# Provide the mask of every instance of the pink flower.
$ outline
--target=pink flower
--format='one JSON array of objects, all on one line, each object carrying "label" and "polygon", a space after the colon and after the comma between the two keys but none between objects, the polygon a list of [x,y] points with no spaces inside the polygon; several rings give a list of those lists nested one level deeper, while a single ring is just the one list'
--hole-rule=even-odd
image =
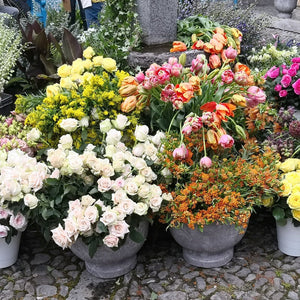
[{"label": "pink flower", "polygon": [[294,68],[291,68],[289,69],[287,74],[293,77],[296,76],[297,72],[298,71]]},{"label": "pink flower", "polygon": [[229,135],[227,134],[225,134],[221,136],[218,143],[224,148],[230,148],[232,147],[234,143],[234,139]]},{"label": "pink flower", "polygon": [[17,230],[20,231],[24,231],[27,225],[27,221],[25,217],[25,216],[20,213],[15,214],[17,215],[12,215],[10,219],[9,224]]},{"label": "pink flower", "polygon": [[300,95],[300,78],[293,84],[292,83],[292,87],[294,88],[294,93],[298,95]]},{"label": "pink flower", "polygon": [[0,225],[0,238],[3,238],[7,236],[9,229],[9,227],[2,225]]},{"label": "pink flower", "polygon": [[288,69],[284,68],[283,70],[282,68],[282,75],[284,75],[288,74]]},{"label": "pink flower", "polygon": [[163,84],[167,81],[169,81],[170,77],[170,71],[165,67],[161,67],[161,68],[157,70],[156,74],[157,78],[159,84]]},{"label": "pink flower", "polygon": [[113,248],[111,247],[116,247],[118,246],[119,238],[111,234],[108,235],[104,237],[106,238],[103,239],[103,243],[108,247]]},{"label": "pink flower", "polygon": [[181,64],[175,63],[177,64],[173,64],[172,66],[171,73],[172,76],[179,77],[181,74],[183,67]]},{"label": "pink flower", "polygon": [[293,64],[294,63],[300,63],[300,57],[296,57],[291,60]]},{"label": "pink flower", "polygon": [[294,63],[289,67],[296,70],[297,71],[298,71],[300,67],[299,64],[300,63]]},{"label": "pink flower", "polygon": [[281,90],[279,93],[279,97],[286,97],[287,95],[287,91],[285,90]]},{"label": "pink flower", "polygon": [[175,57],[170,57],[168,61],[169,64],[172,65],[177,64],[178,63],[178,59]]},{"label": "pink flower", "polygon": [[5,219],[11,214],[10,211],[4,208],[0,208],[0,219]]},{"label": "pink flower", "polygon": [[201,158],[200,161],[200,166],[206,168],[210,168],[212,165],[212,161],[209,157],[205,156]]},{"label": "pink flower", "polygon": [[184,126],[182,130],[182,134],[187,135],[188,135],[193,131],[193,127],[190,125],[186,125],[188,126]]},{"label": "pink flower", "polygon": [[180,147],[176,148],[173,152],[173,156],[176,161],[176,159],[181,160],[186,159],[188,156],[188,150],[184,144],[183,143]]},{"label": "pink flower", "polygon": [[280,73],[280,68],[275,66],[272,67],[272,68],[267,71],[266,75],[271,78],[274,79],[278,77]]},{"label": "pink flower", "polygon": [[135,77],[135,78],[138,82],[139,83],[143,82],[145,78],[145,76],[143,72],[139,72]]},{"label": "pink flower", "polygon": [[174,88],[175,88],[173,84],[167,84],[163,90],[161,92],[161,100],[165,102],[173,102],[173,100],[177,98],[176,93],[174,90]]},{"label": "pink flower", "polygon": [[232,70],[226,70],[222,73],[221,77],[222,81],[227,84],[231,84],[233,82],[234,78],[234,72],[233,74]]},{"label": "pink flower", "polygon": [[249,107],[253,107],[259,104],[260,103],[264,103],[266,99],[266,95],[259,87],[255,86],[252,86],[248,88],[247,93],[247,102]]},{"label": "pink flower", "polygon": [[291,84],[292,78],[290,75],[287,74],[283,76],[281,80],[281,83],[284,88],[286,88]]},{"label": "pink flower", "polygon": [[149,78],[150,77],[145,77],[145,79],[142,83],[143,88],[147,90],[150,90],[152,88],[152,84]]},{"label": "pink flower", "polygon": [[7,118],[5,121],[8,126],[10,126],[12,124],[13,120],[12,116],[11,118]]},{"label": "pink flower", "polygon": [[282,88],[283,87],[279,84],[277,84],[274,88],[275,91],[279,92]]},{"label": "pink flower", "polygon": [[229,47],[225,50],[225,54],[226,58],[231,59],[235,59],[237,55],[237,51],[233,48],[231,46]]}]

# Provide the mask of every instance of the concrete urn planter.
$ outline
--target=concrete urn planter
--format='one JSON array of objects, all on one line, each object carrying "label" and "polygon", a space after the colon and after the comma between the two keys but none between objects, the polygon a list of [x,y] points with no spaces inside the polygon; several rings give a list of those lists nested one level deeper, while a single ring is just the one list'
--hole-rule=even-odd
[{"label": "concrete urn planter", "polygon": [[[120,248],[115,251],[105,245],[100,246],[93,257],[89,257],[88,247],[80,238],[72,245],[71,250],[73,253],[85,262],[85,265],[88,272],[93,275],[100,278],[115,278],[125,274],[132,270],[136,266],[137,260],[137,253],[143,245],[143,243],[137,243],[132,241],[128,235],[124,243]],[[137,229],[145,238],[147,237],[149,224],[147,221],[142,221]]]},{"label": "concrete urn planter", "polygon": [[11,240],[9,244],[6,243],[5,238],[0,238],[0,269],[9,267],[13,265],[17,260],[20,246],[21,236],[22,232],[18,232],[17,235],[12,236]]},{"label": "concrete urn planter", "polygon": [[278,17],[281,18],[291,18],[293,10],[297,7],[297,0],[274,0],[274,5],[278,12],[279,12]]},{"label": "concrete urn planter", "polygon": [[170,231],[177,243],[183,247],[183,259],[190,264],[199,267],[208,268],[219,267],[224,265],[232,259],[234,251],[234,247],[242,238],[245,234],[239,232],[234,225],[214,224],[205,225],[202,232],[198,229],[191,229],[185,224],[180,228],[171,228]]}]

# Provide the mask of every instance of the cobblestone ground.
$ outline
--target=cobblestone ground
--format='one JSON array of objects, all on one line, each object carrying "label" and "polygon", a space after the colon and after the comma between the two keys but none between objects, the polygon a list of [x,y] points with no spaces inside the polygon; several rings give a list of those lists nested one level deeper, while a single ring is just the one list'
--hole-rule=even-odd
[{"label": "cobblestone ground", "polygon": [[300,298],[300,258],[285,255],[277,249],[276,231],[274,219],[267,212],[251,216],[249,227],[243,239],[236,247],[234,257],[225,267],[206,269],[194,267],[184,262],[180,246],[175,243],[170,235],[158,226],[151,228],[148,240],[139,253],[137,266],[133,271],[119,278],[112,280],[103,280],[93,277],[85,270],[84,263],[75,256],[68,250],[64,251],[52,244],[46,246],[41,237],[32,231],[26,231],[23,235],[19,258],[16,264],[11,267],[0,270],[0,300],[19,299],[27,300],[31,299],[106,300],[167,300],[210,299],[215,300],[238,299],[248,300],[253,299],[291,299],[296,300]]}]

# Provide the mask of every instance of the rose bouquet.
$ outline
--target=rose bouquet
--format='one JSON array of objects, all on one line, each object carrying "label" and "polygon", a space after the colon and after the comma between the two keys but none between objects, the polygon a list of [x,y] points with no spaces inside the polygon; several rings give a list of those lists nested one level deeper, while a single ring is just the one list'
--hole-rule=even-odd
[{"label": "rose bouquet", "polygon": [[5,238],[7,243],[9,243],[12,236],[16,235],[18,231],[24,231],[28,221],[32,216],[35,209],[37,208],[39,201],[35,194],[43,187],[43,180],[49,176],[49,172],[47,166],[43,163],[37,161],[36,158],[30,157],[25,153],[19,149],[14,149],[7,152],[4,150],[0,150],[0,229],[0,237]]},{"label": "rose bouquet", "polygon": [[264,85],[269,100],[273,102],[277,107],[282,107],[286,108],[289,106],[295,106],[298,110],[300,107],[300,61],[300,57],[295,57],[291,59],[291,64],[289,65],[274,66],[266,72],[265,77],[266,81]]},{"label": "rose bouquet", "polygon": [[[25,96],[19,96],[16,101],[16,111],[28,114],[24,123],[40,130],[42,137],[50,147],[57,146],[60,137],[69,132],[74,141],[74,145],[77,149],[86,142],[97,145],[101,143],[102,137],[99,127],[99,122],[107,118],[111,119],[115,119],[120,110],[120,106],[122,102],[122,98],[118,93],[121,81],[130,74],[123,71],[118,71],[116,67],[116,63],[113,59],[97,56],[92,48],[88,47],[83,53],[84,58],[75,60],[71,65],[65,64],[59,67],[57,73],[60,82],[47,86],[46,93],[35,97],[31,95]],[[129,138],[133,138],[132,132],[139,116],[139,111],[135,111],[127,117],[130,119],[130,125],[127,129]],[[35,105],[31,105],[33,97]]]},{"label": "rose bouquet", "polygon": [[270,203],[269,207],[272,207],[272,212],[277,222],[278,222],[282,225],[286,224],[286,219],[291,218],[295,226],[300,226],[300,159],[289,158],[278,165],[279,169],[282,173],[281,185],[282,189],[277,198]]},{"label": "rose bouquet", "polygon": [[46,238],[50,238],[51,234],[55,242],[63,248],[69,247],[80,237],[88,246],[91,257],[100,245],[104,244],[113,248],[121,246],[127,236],[139,242],[141,238],[136,229],[140,220],[159,210],[162,200],[164,196],[159,186],[155,184],[156,176],[153,169],[158,160],[157,155],[163,135],[160,131],[154,136],[149,135],[147,125],[136,126],[134,134],[136,141],[135,146],[131,149],[124,144],[123,139],[126,127],[130,126],[128,117],[119,114],[115,120],[106,119],[100,123],[100,129],[105,136],[100,146],[89,144],[79,151],[75,151],[72,136],[68,134],[61,137],[57,148],[50,149],[47,153],[47,160],[50,168],[53,172],[51,177],[46,180],[43,188],[38,195],[40,200],[39,211],[36,215],[36,221],[40,226]]}]

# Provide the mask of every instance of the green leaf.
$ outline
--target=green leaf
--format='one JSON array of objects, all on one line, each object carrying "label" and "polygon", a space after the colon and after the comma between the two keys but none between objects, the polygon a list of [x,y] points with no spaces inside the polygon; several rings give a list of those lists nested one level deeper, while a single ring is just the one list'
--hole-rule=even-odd
[{"label": "green leaf", "polygon": [[83,52],[82,48],[80,44],[77,40],[71,33],[71,32],[64,28],[64,31],[62,43],[62,47],[65,58],[65,61],[66,59],[67,63],[72,64],[72,62],[78,58],[82,58],[82,54]]},{"label": "green leaf", "polygon": [[275,207],[272,212],[273,216],[274,217],[276,221],[280,221],[284,219],[285,218],[285,214],[284,209],[279,207]]},{"label": "green leaf", "polygon": [[131,230],[129,235],[130,239],[137,243],[143,243],[145,241],[145,237],[139,232],[137,230],[133,229],[134,230]]},{"label": "green leaf", "polygon": [[59,180],[54,178],[47,178],[46,181],[47,184],[50,185],[54,186],[59,184]]},{"label": "green leaf", "polygon": [[96,188],[92,188],[94,189],[90,190],[89,194],[92,195],[98,193],[98,189]]},{"label": "green leaf", "polygon": [[98,221],[97,225],[97,229],[99,230],[96,230],[100,233],[107,232],[108,230],[104,223],[103,223],[100,221]]},{"label": "green leaf", "polygon": [[93,239],[89,245],[89,247],[88,245],[89,253],[90,257],[93,257],[96,252],[98,248],[98,239]]}]

